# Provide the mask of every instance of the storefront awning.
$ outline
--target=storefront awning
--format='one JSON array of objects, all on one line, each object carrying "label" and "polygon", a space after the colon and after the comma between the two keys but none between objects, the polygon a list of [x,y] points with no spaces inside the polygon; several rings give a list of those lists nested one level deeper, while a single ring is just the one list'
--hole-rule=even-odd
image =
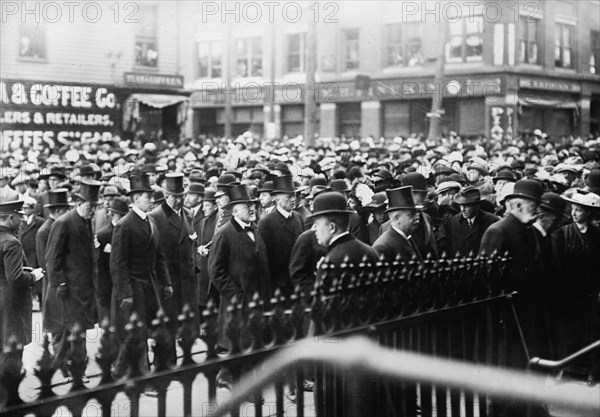
[{"label": "storefront awning", "polygon": [[578,105],[576,101],[572,100],[557,100],[547,99],[536,97],[534,98],[519,98],[519,104],[523,106],[542,107],[546,108],[569,109],[578,109]]},{"label": "storefront awning", "polygon": [[155,94],[145,94],[137,93],[130,96],[127,101],[137,101],[150,107],[160,109],[177,104],[183,102],[188,101],[190,97],[179,95]]}]

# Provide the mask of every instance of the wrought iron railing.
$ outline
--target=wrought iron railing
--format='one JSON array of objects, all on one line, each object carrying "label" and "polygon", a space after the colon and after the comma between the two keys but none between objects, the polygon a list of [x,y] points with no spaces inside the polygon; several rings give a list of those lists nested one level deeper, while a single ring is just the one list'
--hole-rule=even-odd
[{"label": "wrought iron railing", "polygon": [[[234,301],[227,308],[227,334],[230,346],[228,354],[218,354],[216,346],[218,309],[212,302],[203,313],[200,337],[206,346],[206,360],[197,364],[192,355],[192,347],[199,334],[191,310],[186,308],[179,318],[180,328],[178,342],[184,355],[179,366],[169,368],[167,358],[169,335],[164,326],[164,317],[159,314],[154,322],[151,336],[154,341],[154,366],[151,374],[143,374],[138,358],[145,353],[147,331],[135,315],[131,316],[123,349],[131,369],[126,379],[113,381],[110,368],[117,354],[112,330],[105,324],[96,361],[101,369],[101,380],[98,386],[89,389],[84,382],[87,359],[83,354],[84,332],[75,327],[71,336],[71,353],[68,367],[72,380],[71,390],[66,395],[56,396],[51,385],[52,377],[56,371],[47,339],[35,373],[40,382],[39,397],[28,403],[19,396],[19,386],[23,378],[18,347],[14,342],[5,349],[0,370],[0,383],[4,388],[4,398],[0,399],[0,415],[52,415],[58,407],[66,407],[74,415],[81,415],[89,401],[96,401],[104,416],[110,415],[116,396],[125,394],[130,402],[128,411],[131,416],[139,415],[141,397],[150,386],[157,394],[156,415],[166,415],[168,387],[174,382],[181,383],[183,415],[188,416],[204,413],[217,402],[217,377],[220,371],[228,370],[234,387],[243,375],[252,375],[263,361],[284,347],[308,336],[321,343],[334,343],[349,335],[366,334],[380,345],[397,350],[420,352],[431,356],[498,366],[509,365],[512,344],[508,330],[512,321],[510,305],[511,293],[505,288],[507,257],[493,255],[488,257],[433,260],[369,264],[364,260],[348,260],[342,265],[323,264],[325,273],[311,294],[303,294],[298,287],[287,301],[278,293],[270,300],[262,300],[257,296],[245,307]],[[420,382],[389,380],[384,377],[373,378],[361,389],[367,401],[357,402],[345,396],[354,380],[347,370],[333,368],[324,363],[308,367],[298,365],[289,371],[268,391],[260,391],[245,399],[252,405],[255,415],[263,415],[264,398],[272,399],[276,414],[281,416],[290,405],[298,417],[307,414],[307,399],[317,416],[354,414],[353,404],[368,408],[368,415],[440,415],[441,409],[454,413],[466,410],[466,415],[486,416],[493,401],[484,392],[476,394],[426,380]],[[206,380],[206,392],[196,392],[196,379],[201,374]],[[293,402],[284,396],[286,389],[293,394]],[[237,406],[229,410],[234,417],[240,412]],[[301,389],[314,383],[313,392]]]}]

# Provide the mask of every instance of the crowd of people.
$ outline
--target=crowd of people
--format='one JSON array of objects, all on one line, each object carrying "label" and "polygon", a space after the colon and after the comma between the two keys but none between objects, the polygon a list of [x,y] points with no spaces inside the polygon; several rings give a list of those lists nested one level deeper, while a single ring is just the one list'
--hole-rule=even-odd
[{"label": "crowd of people", "polygon": [[[510,272],[505,290],[516,291],[515,306],[529,355],[560,359],[600,337],[600,138],[555,141],[538,131],[526,140],[462,139],[456,135],[434,140],[412,137],[387,139],[319,139],[309,145],[300,137],[278,141],[260,140],[248,132],[233,140],[206,138],[174,144],[116,140],[104,143],[84,144],[74,143],[56,150],[21,149],[4,158],[0,177],[0,297],[1,321],[0,343],[5,343],[12,334],[23,345],[31,341],[32,306],[39,303],[45,331],[51,334],[56,363],[67,374],[68,333],[77,322],[86,330],[107,318],[115,328],[118,342],[124,342],[124,325],[134,310],[149,327],[159,308],[170,318],[166,326],[173,340],[169,355],[175,361],[176,316],[187,303],[198,316],[211,299],[219,305],[217,349],[227,350],[230,343],[225,331],[226,308],[233,302],[248,303],[256,293],[268,301],[277,290],[286,298],[299,286],[307,297],[322,277],[322,261],[340,265],[348,259],[424,262],[426,258],[508,254]],[[114,365],[114,377],[126,376],[128,363],[120,354]],[[146,357],[139,365],[148,367]]]}]

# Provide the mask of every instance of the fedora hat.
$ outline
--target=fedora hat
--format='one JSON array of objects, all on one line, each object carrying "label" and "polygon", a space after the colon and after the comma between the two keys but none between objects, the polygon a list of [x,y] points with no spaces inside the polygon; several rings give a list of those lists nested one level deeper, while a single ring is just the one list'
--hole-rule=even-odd
[{"label": "fedora hat", "polygon": [[320,192],[314,199],[313,206],[313,213],[309,217],[311,218],[323,215],[334,214],[349,214],[354,212],[348,208],[347,199],[345,195],[339,192],[333,191]]},{"label": "fedora hat", "polygon": [[559,195],[552,192],[548,192],[543,194],[541,198],[542,202],[539,206],[557,214],[563,216],[565,215],[566,201]]},{"label": "fedora hat", "polygon": [[532,200],[537,202],[541,202],[541,197],[543,193],[543,187],[538,181],[534,180],[523,179],[515,182],[514,189],[512,193],[505,196],[505,200],[513,198],[523,198]]},{"label": "fedora hat", "polygon": [[413,193],[413,189],[410,185],[408,186],[404,186],[392,189],[386,191],[388,199],[388,207],[385,213],[397,210],[418,210],[414,202]]},{"label": "fedora hat", "polygon": [[293,180],[291,175],[285,175],[283,176],[275,177],[273,180],[273,189],[272,194],[282,194],[280,193],[289,194],[297,192],[295,190]]},{"label": "fedora hat", "polygon": [[454,196],[454,201],[458,204],[464,205],[467,204],[473,204],[482,202],[481,194],[479,189],[475,187],[467,187],[459,192]]},{"label": "fedora hat", "polygon": [[151,186],[149,176],[147,173],[142,173],[138,171],[130,173],[128,177],[130,182],[130,191],[125,195],[130,196],[135,193],[141,193],[148,192],[153,193],[154,191]]},{"label": "fedora hat", "polygon": [[589,208],[596,209],[600,209],[600,196],[594,193],[589,193],[585,194],[576,189],[570,198],[566,196],[562,196],[563,199],[571,203]]},{"label": "fedora hat", "polygon": [[61,207],[69,207],[72,205],[68,201],[68,190],[65,188],[59,188],[48,191],[48,203],[44,205],[44,208]]},{"label": "fedora hat", "polygon": [[205,187],[201,184],[196,182],[192,182],[189,187],[188,192],[189,194],[193,194],[197,195],[204,196],[205,192]]},{"label": "fedora hat", "polygon": [[100,188],[103,184],[99,181],[83,179],[78,193],[75,194],[75,196],[90,203],[95,204],[99,203],[100,195]]},{"label": "fedora hat", "polygon": [[166,173],[165,176],[165,185],[163,189],[166,194],[176,195],[180,196],[186,193],[184,186],[184,173]]},{"label": "fedora hat", "polygon": [[374,194],[370,203],[362,207],[363,212],[364,211],[375,211],[380,210],[385,208],[387,204],[387,196],[385,192],[380,192],[375,194]]},{"label": "fedora hat", "polygon": [[202,202],[206,201],[215,202],[216,200],[216,195],[215,197],[216,191],[215,189],[206,189],[203,196],[201,200]]},{"label": "fedora hat", "polygon": [[499,180],[503,180],[511,182],[516,182],[516,178],[514,174],[510,171],[506,170],[502,170],[501,172],[500,170],[492,180],[495,185]]},{"label": "fedora hat", "polygon": [[13,214],[11,213],[20,214],[25,214],[22,210],[22,209],[24,202],[23,200],[16,200],[12,201],[4,202],[0,203],[0,214]]},{"label": "fedora hat", "polygon": [[230,209],[237,204],[244,203],[253,203],[258,200],[250,198],[248,190],[246,186],[242,184],[237,184],[232,186],[229,190],[230,201],[227,205],[226,208]]},{"label": "fedora hat", "polygon": [[262,188],[258,189],[258,194],[266,192],[268,193],[272,193],[274,189],[274,182],[272,181],[265,181],[263,184]]},{"label": "fedora hat", "polygon": [[128,198],[119,196],[114,198],[111,203],[111,206],[109,210],[114,213],[124,215],[128,213],[129,209]]},{"label": "fedora hat", "polygon": [[401,183],[402,187],[412,186],[412,192],[427,192],[427,185],[425,177],[422,174],[415,172],[405,174],[401,178]]},{"label": "fedora hat", "polygon": [[118,196],[122,195],[121,194],[116,186],[112,185],[107,185],[106,187],[105,185],[102,195],[103,197]]}]

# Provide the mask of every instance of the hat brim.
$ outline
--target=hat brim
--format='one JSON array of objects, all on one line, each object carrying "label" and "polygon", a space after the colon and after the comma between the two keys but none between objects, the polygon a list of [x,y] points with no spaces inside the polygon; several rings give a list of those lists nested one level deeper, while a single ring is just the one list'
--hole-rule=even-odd
[{"label": "hat brim", "polygon": [[273,190],[272,189],[271,194],[295,194],[297,193],[299,189],[295,189],[297,190]]},{"label": "hat brim", "polygon": [[565,196],[561,196],[564,200],[572,204],[580,205],[580,206],[595,210],[600,210],[600,207],[590,205],[577,201],[574,200]]},{"label": "hat brim", "polygon": [[209,198],[204,198],[204,196],[201,200],[201,202],[214,202],[212,203],[216,202],[216,198],[215,197]]},{"label": "hat brim", "polygon": [[540,203],[542,202],[542,200],[533,196],[525,194],[517,193],[511,193],[513,194],[509,194],[504,197],[504,201],[505,201],[512,198],[522,198],[527,199]]},{"label": "hat brim", "polygon": [[419,209],[418,207],[414,206],[413,207],[409,206],[401,206],[397,207],[392,207],[385,210],[385,213],[392,212],[390,211],[407,210],[411,210],[418,211]]},{"label": "hat brim", "polygon": [[44,208],[63,207],[71,208],[75,205],[72,203],[58,203],[56,204],[46,204],[42,207]]},{"label": "hat brim", "polygon": [[323,210],[325,211],[316,212],[306,217],[311,218],[313,218],[324,215],[333,214],[350,214],[355,212],[351,210]]},{"label": "hat brim", "polygon": [[361,208],[362,211],[377,211],[382,209],[386,207],[387,203],[381,203],[383,204],[375,205],[368,205]]},{"label": "hat brim", "polygon": [[134,189],[136,190],[131,190],[126,193],[126,196],[131,196],[132,194],[139,193],[144,193],[148,192],[149,193],[154,193],[155,190],[151,189]]},{"label": "hat brim", "polygon": [[258,202],[258,199],[252,199],[248,200],[244,200],[232,201],[228,203],[225,207],[226,209],[230,209],[234,206],[238,204],[250,204]]},{"label": "hat brim", "polygon": [[113,213],[124,215],[128,213],[128,211],[121,211],[110,208],[107,210]]},{"label": "hat brim", "polygon": [[492,181],[495,185],[498,181],[502,180],[510,182],[514,182],[513,183],[517,181],[515,178],[502,178],[495,177],[491,179],[493,180]]},{"label": "hat brim", "polygon": [[188,190],[184,190],[180,192],[175,192],[169,191],[163,188],[162,190],[165,194],[166,195],[171,195],[180,196],[184,195],[188,193]]},{"label": "hat brim", "polygon": [[465,199],[458,197],[456,198],[454,198],[454,203],[455,202],[460,205],[477,204],[481,203],[484,199],[480,198],[476,200],[470,199]]}]

